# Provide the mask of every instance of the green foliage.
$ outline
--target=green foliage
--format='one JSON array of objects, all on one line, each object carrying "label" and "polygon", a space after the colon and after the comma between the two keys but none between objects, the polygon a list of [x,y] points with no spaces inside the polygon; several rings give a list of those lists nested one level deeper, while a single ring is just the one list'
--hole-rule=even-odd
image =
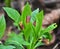
[{"label": "green foliage", "polygon": [[[44,16],[43,11],[40,11],[39,13],[39,9],[36,10],[32,12],[29,4],[27,3],[25,6],[23,12],[22,10],[22,14],[20,18],[20,14],[14,9],[6,7],[3,8],[11,19],[13,19],[15,24],[17,24],[18,27],[20,24],[21,21],[23,23],[20,25],[23,25],[21,26],[25,28],[22,29],[22,32],[18,34],[12,33],[9,35],[8,34],[9,38],[8,37],[5,43],[5,44],[9,45],[13,45],[17,48],[15,49],[24,49],[24,45],[27,49],[35,49],[39,46],[44,45],[44,43],[42,41],[43,38],[51,40],[52,38],[51,34],[49,32],[56,28],[57,26],[55,23],[44,29],[42,27],[43,16],[44,18],[43,14]],[[27,16],[30,16],[31,18],[29,23],[26,23],[26,20]],[[32,24],[36,21],[36,25]]]},{"label": "green foliage", "polygon": [[33,23],[35,20],[36,22],[36,14],[40,13],[39,12],[39,8],[35,10],[31,13],[31,17],[32,16],[30,21]]},{"label": "green foliage", "polygon": [[44,30],[44,32],[49,32],[57,27],[56,23],[55,23],[51,25]]},{"label": "green foliage", "polygon": [[42,11],[38,13],[36,17],[36,34],[38,31],[38,36],[40,34],[39,31],[40,33],[42,29],[42,25],[43,17],[43,11]]},{"label": "green foliage", "polygon": [[40,41],[37,41],[39,42],[35,45],[34,49],[40,46],[44,45],[45,44]]},{"label": "green foliage", "polygon": [[4,8],[3,6],[3,8],[11,19],[13,19],[15,23],[13,24],[18,25],[20,21],[20,14],[15,10],[11,8],[7,7]]},{"label": "green foliage", "polygon": [[2,37],[3,37],[5,29],[6,29],[6,24],[5,19],[3,14],[1,17],[0,15],[0,41]]},{"label": "green foliage", "polygon": [[29,37],[31,33],[32,30],[31,27],[32,29],[31,24],[29,24],[25,26],[27,27],[23,30],[24,32],[25,39],[28,41],[29,39]]},{"label": "green foliage", "polygon": [[31,16],[31,9],[29,4],[27,3],[24,8],[22,12],[21,19],[21,21],[23,22],[24,28],[26,25],[26,18],[27,16]]},{"label": "green foliage", "polygon": [[23,35],[22,33],[18,35],[14,33],[13,33],[9,35],[9,38],[7,38],[6,42],[4,43],[9,45],[12,44],[18,47],[20,46],[21,48],[25,48],[21,45],[29,45],[29,43],[24,40]]},{"label": "green foliage", "polygon": [[1,43],[0,48],[1,49],[14,49],[15,47],[10,45],[8,46],[2,45]]}]

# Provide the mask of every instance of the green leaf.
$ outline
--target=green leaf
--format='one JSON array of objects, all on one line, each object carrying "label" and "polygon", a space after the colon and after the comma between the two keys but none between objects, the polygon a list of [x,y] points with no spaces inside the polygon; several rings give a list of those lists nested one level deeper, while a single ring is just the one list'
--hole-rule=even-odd
[{"label": "green leaf", "polygon": [[1,45],[0,44],[0,49],[14,49],[16,47],[9,45],[10,46]]},{"label": "green leaf", "polygon": [[35,46],[34,49],[40,46],[44,45],[44,42],[43,44],[40,40]]},{"label": "green leaf", "polygon": [[20,41],[22,41],[22,45],[29,45],[31,43],[28,43],[28,42],[24,40],[22,31],[19,35],[19,36],[22,40]]},{"label": "green leaf", "polygon": [[51,40],[52,39],[52,35],[49,33],[57,27],[56,23],[54,23],[54,24],[52,24],[45,29],[41,34],[41,36],[43,36],[48,39]]},{"label": "green leaf", "polygon": [[5,29],[6,29],[6,24],[5,19],[3,14],[1,17],[0,15],[0,39],[3,37]]},{"label": "green leaf", "polygon": [[35,27],[32,23],[31,28],[32,26],[32,32],[31,30],[32,38],[33,36],[35,40],[37,38],[36,29],[35,31]]},{"label": "green leaf", "polygon": [[10,37],[6,40],[6,44],[9,44],[7,45],[11,44],[19,46],[23,48],[25,48],[21,45],[29,45],[29,43],[25,41],[22,34],[19,34],[19,35],[15,33],[12,33],[8,36]]},{"label": "green leaf", "polygon": [[56,23],[52,24],[45,29],[44,32],[49,32],[53,30],[57,27]]},{"label": "green leaf", "polygon": [[42,28],[42,23],[44,15],[43,17],[43,11],[42,11],[38,13],[36,17],[36,34],[37,32],[39,36]]},{"label": "green leaf", "polygon": [[7,7],[3,7],[3,8],[11,19],[12,19],[17,23],[21,22],[20,21],[20,15],[17,10],[16,10],[12,8]]},{"label": "green leaf", "polygon": [[44,39],[49,39],[50,42],[52,40],[52,36],[51,33],[47,32],[43,34],[42,37],[46,38]]},{"label": "green leaf", "polygon": [[40,34],[40,38],[44,38],[43,37],[48,39],[51,40],[52,38],[52,36],[50,32],[56,28],[57,26],[55,22],[54,24],[52,24],[43,30],[42,30]]},{"label": "green leaf", "polygon": [[31,34],[33,33],[31,33],[32,31],[31,23],[29,23],[30,24],[27,24],[25,29],[24,30],[25,41],[26,39],[28,42],[30,35]]},{"label": "green leaf", "polygon": [[21,18],[23,22],[24,28],[26,25],[26,18],[27,16],[31,16],[31,8],[29,4],[27,3],[24,7],[24,8],[22,12],[22,17]]},{"label": "green leaf", "polygon": [[19,47],[21,46],[16,46],[16,48],[14,49],[25,49],[21,47]]},{"label": "green leaf", "polygon": [[29,20],[33,23],[36,19],[36,15],[39,13],[39,9],[37,9],[33,11],[31,15],[31,20]]}]

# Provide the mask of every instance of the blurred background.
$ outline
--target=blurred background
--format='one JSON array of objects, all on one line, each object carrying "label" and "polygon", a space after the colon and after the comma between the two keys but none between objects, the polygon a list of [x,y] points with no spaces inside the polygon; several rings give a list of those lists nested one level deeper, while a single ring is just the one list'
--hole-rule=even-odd
[{"label": "blurred background", "polygon": [[44,10],[44,16],[43,25],[41,26],[46,27],[53,23],[57,23],[58,27],[54,30],[53,31],[55,37],[54,38],[51,44],[49,45],[47,45],[39,47],[39,49],[49,49],[47,48],[52,49],[60,49],[60,0],[0,0],[0,17],[3,13],[5,16],[5,17],[7,23],[7,27],[8,29],[11,25],[13,28],[11,29],[17,32],[19,31],[17,30],[16,27],[13,26],[13,21],[9,18],[5,12],[2,7],[10,7],[15,9],[18,10],[18,11],[21,15],[22,9],[23,11],[24,6],[28,1],[31,7],[32,11],[38,8],[39,8],[40,12],[42,10]]}]

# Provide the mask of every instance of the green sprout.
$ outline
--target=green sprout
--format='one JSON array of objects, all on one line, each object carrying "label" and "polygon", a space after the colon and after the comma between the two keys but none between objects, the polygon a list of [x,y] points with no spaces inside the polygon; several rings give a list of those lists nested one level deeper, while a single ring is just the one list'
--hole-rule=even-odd
[{"label": "green sprout", "polygon": [[[15,46],[15,49],[25,49],[26,48],[26,49],[36,49],[38,47],[43,45],[46,45],[42,42],[43,41],[43,38],[48,39],[50,41],[52,40],[52,35],[50,34],[50,31],[51,31],[57,27],[56,23],[52,24],[46,28],[43,29],[43,27],[42,27],[42,22],[44,17],[43,10],[39,12],[39,9],[37,9],[36,10],[32,12],[30,5],[29,5],[29,3],[26,4],[23,11],[22,11],[22,14],[20,15],[17,10],[13,9],[13,8],[9,8],[9,7],[3,7],[3,9],[5,10],[8,15],[14,22],[13,24],[18,27],[18,29],[20,29],[22,31],[19,34],[17,34],[14,31],[11,34],[8,35],[9,37],[6,40],[4,44],[6,48],[6,44],[8,47],[10,45],[14,46],[14,47],[11,48],[14,49]],[[0,27],[0,30],[2,30],[2,31],[0,31],[0,35],[3,35],[3,33],[5,29],[5,26],[6,24],[4,23],[5,21],[4,17],[0,18],[1,21],[0,22],[0,26],[1,26],[1,23],[4,25],[2,27]],[[2,45],[2,47],[4,46]],[[0,36],[0,37],[2,37]],[[2,19],[2,20],[1,19]],[[2,22],[3,22],[3,23]],[[4,26],[4,27],[3,27]],[[0,38],[1,39],[1,38]],[[9,48],[8,49],[9,49]]]}]

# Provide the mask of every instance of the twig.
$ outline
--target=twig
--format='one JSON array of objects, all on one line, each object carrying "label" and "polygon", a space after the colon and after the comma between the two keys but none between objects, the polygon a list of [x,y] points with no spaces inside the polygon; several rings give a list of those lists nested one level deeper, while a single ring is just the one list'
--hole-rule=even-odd
[{"label": "twig", "polygon": [[56,44],[52,49],[56,49],[57,47],[60,43],[60,42]]}]

